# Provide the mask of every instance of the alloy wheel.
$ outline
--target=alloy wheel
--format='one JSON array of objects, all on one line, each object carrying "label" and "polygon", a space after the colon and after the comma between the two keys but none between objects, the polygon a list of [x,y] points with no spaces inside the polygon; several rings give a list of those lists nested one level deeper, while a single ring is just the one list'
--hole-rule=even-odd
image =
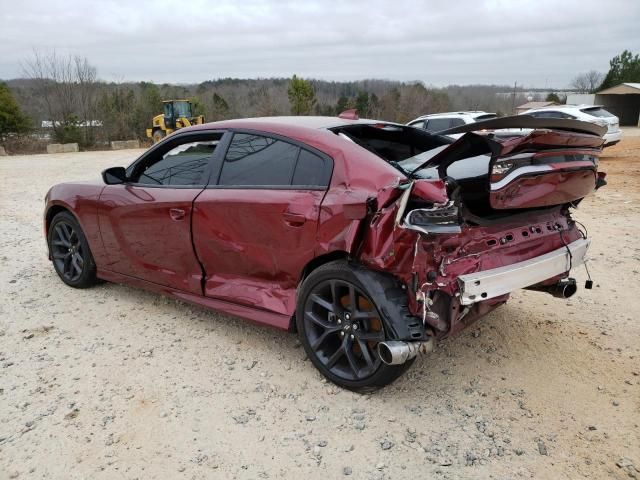
[{"label": "alloy wheel", "polygon": [[347,380],[362,380],[374,374],[380,365],[381,361],[376,353],[377,344],[385,339],[383,327],[375,306],[365,293],[352,283],[342,280],[333,279],[320,282],[311,291],[307,298],[304,310],[304,322],[306,335],[312,350],[321,363],[333,374]]},{"label": "alloy wheel", "polygon": [[52,258],[57,270],[61,273],[63,277],[69,281],[73,282],[79,279],[82,274],[85,262],[84,254],[82,244],[74,226],[64,221],[59,221],[53,228],[51,245],[52,249]]}]

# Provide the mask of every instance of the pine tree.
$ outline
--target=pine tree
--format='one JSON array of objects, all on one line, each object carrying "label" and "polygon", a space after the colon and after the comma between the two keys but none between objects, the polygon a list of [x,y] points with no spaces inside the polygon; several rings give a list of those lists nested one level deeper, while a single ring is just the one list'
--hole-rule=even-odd
[{"label": "pine tree", "polygon": [[0,142],[4,142],[9,135],[16,134],[23,134],[28,132],[31,127],[31,122],[28,116],[23,113],[17,103],[9,87],[4,83],[0,81]]}]

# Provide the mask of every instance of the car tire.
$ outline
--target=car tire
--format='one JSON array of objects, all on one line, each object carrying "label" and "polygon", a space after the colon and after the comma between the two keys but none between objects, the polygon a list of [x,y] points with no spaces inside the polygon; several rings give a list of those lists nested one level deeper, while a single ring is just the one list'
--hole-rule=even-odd
[{"label": "car tire", "polygon": [[48,243],[50,255],[55,271],[64,283],[74,288],[87,288],[97,283],[96,266],[85,235],[75,217],[68,212],[60,212],[53,217],[48,230]]},{"label": "car tire", "polygon": [[164,131],[160,130],[155,130],[152,135],[154,144],[160,142],[166,135]]},{"label": "car tire", "polygon": [[[296,312],[296,325],[300,340],[309,358],[317,369],[330,381],[343,388],[361,393],[372,392],[391,383],[405,372],[413,364],[414,358],[401,365],[387,365],[380,360],[377,353],[377,343],[388,338],[374,299],[370,297],[367,286],[360,281],[351,266],[345,261],[335,261],[323,265],[310,273],[299,287]],[[394,298],[407,297],[397,292],[391,292]]]}]

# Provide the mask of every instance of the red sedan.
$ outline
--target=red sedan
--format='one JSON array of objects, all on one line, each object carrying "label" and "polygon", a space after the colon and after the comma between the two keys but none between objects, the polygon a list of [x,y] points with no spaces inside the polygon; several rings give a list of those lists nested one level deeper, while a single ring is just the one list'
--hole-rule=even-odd
[{"label": "red sedan", "polygon": [[392,382],[410,366],[418,352],[429,350],[436,340],[456,333],[472,322],[507,301],[510,292],[525,287],[567,297],[577,290],[568,270],[581,264],[590,241],[570,215],[582,198],[606,182],[596,166],[602,143],[598,126],[574,121],[513,118],[509,126],[533,128],[530,134],[513,139],[471,132],[495,128],[482,122],[454,129],[466,134],[456,141],[404,125],[370,120],[324,117],[278,117],[217,122],[180,130],[151,148],[129,166],[106,169],[101,183],[62,183],[47,192],[44,220],[50,260],[63,283],[82,289],[101,279],[145,288],[216,310],[298,333],[311,361],[330,381],[352,390],[369,391]]}]

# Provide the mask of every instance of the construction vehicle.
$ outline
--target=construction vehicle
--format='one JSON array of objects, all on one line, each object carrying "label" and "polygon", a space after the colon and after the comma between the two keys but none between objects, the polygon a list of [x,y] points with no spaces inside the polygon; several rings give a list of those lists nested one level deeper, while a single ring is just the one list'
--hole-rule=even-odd
[{"label": "construction vehicle", "polygon": [[158,142],[168,135],[181,128],[204,123],[204,115],[193,116],[192,107],[192,103],[188,100],[181,99],[179,100],[167,100],[163,102],[164,113],[154,116],[152,120],[152,128],[146,129],[146,137],[153,139],[154,144]]}]

